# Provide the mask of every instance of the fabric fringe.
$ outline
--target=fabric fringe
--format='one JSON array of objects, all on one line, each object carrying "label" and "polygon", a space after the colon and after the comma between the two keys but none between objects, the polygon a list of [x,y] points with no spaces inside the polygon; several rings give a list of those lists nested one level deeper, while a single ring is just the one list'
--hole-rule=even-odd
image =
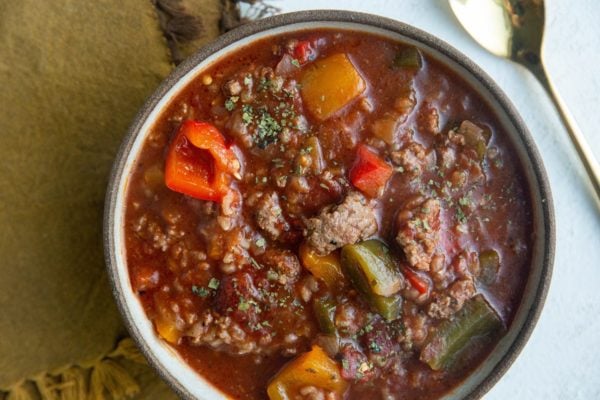
[{"label": "fabric fringe", "polygon": [[87,399],[87,373],[81,368],[77,366],[73,367],[69,368],[62,373],[62,380],[60,394],[60,400],[72,400]]},{"label": "fabric fringe", "polygon": [[121,340],[115,350],[108,355],[113,358],[118,357],[122,357],[131,361],[141,364],[146,364],[146,360],[132,339],[128,337]]},{"label": "fabric fringe", "polygon": [[44,373],[30,379],[18,382],[6,392],[0,391],[0,399],[12,400],[121,400],[133,397],[140,391],[140,387],[133,377],[118,360],[127,360],[137,363],[145,364],[144,358],[131,338],[124,338],[118,343],[117,347],[105,356],[86,364],[68,366],[53,372]]},{"label": "fabric fringe", "polygon": [[106,400],[105,393],[111,394],[109,398],[116,400],[128,398],[137,394],[141,390],[137,383],[123,367],[112,359],[105,359],[96,364],[91,373],[90,388],[91,399],[98,400]]},{"label": "fabric fringe", "polygon": [[47,400],[60,400],[60,388],[58,385],[58,379],[48,374],[44,374],[34,379],[35,384],[39,392],[42,399]]},{"label": "fabric fringe", "polygon": [[6,396],[5,400],[35,400],[35,398],[32,394],[32,392],[29,388],[28,382],[22,381],[15,385]]},{"label": "fabric fringe", "polygon": [[182,4],[182,0],[152,0],[152,3],[158,15],[159,23],[169,49],[173,63],[177,65],[183,60],[183,56],[178,45],[187,43],[197,39],[201,36],[204,31],[202,20],[189,13],[185,6]]}]

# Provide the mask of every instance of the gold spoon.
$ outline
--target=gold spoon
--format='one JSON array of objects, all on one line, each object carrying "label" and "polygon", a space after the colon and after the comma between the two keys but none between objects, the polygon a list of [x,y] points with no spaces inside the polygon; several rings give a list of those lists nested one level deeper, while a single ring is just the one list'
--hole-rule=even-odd
[{"label": "gold spoon", "polygon": [[495,55],[506,58],[521,64],[532,72],[549,94],[574,145],[583,163],[597,195],[597,200],[600,200],[600,166],[575,120],[546,73],[542,58],[542,42],[544,30],[544,0],[449,0],[451,8],[459,21],[471,36],[486,49]]}]

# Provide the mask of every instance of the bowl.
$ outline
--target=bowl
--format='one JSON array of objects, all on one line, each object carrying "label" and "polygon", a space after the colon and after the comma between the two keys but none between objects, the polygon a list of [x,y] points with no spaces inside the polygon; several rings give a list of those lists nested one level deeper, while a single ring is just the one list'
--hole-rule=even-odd
[{"label": "bowl", "polygon": [[178,353],[158,337],[130,283],[124,248],[124,201],[129,178],[141,146],[157,118],[172,99],[193,79],[201,74],[204,69],[240,47],[271,35],[299,30],[319,28],[332,28],[377,34],[419,46],[440,61],[465,80],[488,102],[506,132],[522,164],[532,203],[534,241],[531,269],[520,306],[507,333],[497,344],[493,351],[461,384],[445,395],[445,399],[479,398],[491,388],[507,370],[525,345],[540,315],[550,282],[555,243],[554,218],[550,189],[541,158],[524,123],[507,97],[484,71],[464,55],[443,41],[425,32],[400,22],[379,16],[347,11],[315,10],[279,15],[247,24],[225,34],[193,55],[174,70],[147,101],[137,115],[120,148],[113,167],[106,197],[104,224],[104,242],[106,262],[115,298],[128,330],[149,362],[163,379],[182,397],[188,399],[220,399],[226,397],[209,382],[201,377],[180,357]]}]

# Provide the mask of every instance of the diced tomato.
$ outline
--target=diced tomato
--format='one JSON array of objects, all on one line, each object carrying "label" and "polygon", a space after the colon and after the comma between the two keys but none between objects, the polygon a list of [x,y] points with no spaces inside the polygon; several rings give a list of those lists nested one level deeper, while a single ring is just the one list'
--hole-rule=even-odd
[{"label": "diced tomato", "polygon": [[420,275],[409,268],[405,266],[401,269],[405,277],[409,282],[418,292],[422,294],[427,293],[430,289],[430,282],[425,278]]},{"label": "diced tomato", "polygon": [[215,126],[209,123],[194,121],[185,121],[169,147],[165,168],[165,185],[172,190],[203,200],[220,201],[227,191],[231,179],[231,175],[239,171],[240,165],[234,152],[227,146],[224,138]]},{"label": "diced tomato", "polygon": [[316,57],[316,52],[312,47],[310,41],[299,41],[294,48],[292,56],[296,59],[302,64],[306,63],[306,62],[314,60]]},{"label": "diced tomato", "polygon": [[357,158],[350,171],[349,177],[352,184],[368,196],[373,197],[377,197],[386,184],[393,172],[393,168],[371,150],[365,144],[359,144],[357,152]]}]

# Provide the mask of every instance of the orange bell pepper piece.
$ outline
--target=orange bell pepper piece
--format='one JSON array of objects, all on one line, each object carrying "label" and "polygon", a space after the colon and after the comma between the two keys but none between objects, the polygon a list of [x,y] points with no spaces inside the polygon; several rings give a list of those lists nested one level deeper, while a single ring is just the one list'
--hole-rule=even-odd
[{"label": "orange bell pepper piece", "polygon": [[169,147],[165,167],[165,185],[172,190],[203,200],[220,201],[227,191],[231,180],[231,175],[238,173],[240,168],[240,164],[234,152],[226,144],[225,139],[215,126],[209,123],[189,120],[183,123]]},{"label": "orange bell pepper piece", "polygon": [[346,54],[339,53],[318,60],[307,66],[306,72],[303,73],[301,81],[301,94],[306,105],[313,115],[320,120],[325,120],[343,108],[354,99],[364,92],[367,86],[365,82]]},{"label": "orange bell pepper piece", "polygon": [[182,334],[177,328],[174,322],[167,319],[163,317],[159,316],[154,321],[155,326],[159,336],[168,342],[172,344],[178,344]]},{"label": "orange bell pepper piece", "polygon": [[337,363],[326,354],[323,349],[318,346],[314,345],[310,351],[300,355],[286,364],[273,379],[268,386],[267,391],[270,400],[288,400],[295,399],[299,394],[300,389],[306,386],[314,386],[334,393],[340,399],[341,399],[347,387],[347,383],[342,377]]}]

